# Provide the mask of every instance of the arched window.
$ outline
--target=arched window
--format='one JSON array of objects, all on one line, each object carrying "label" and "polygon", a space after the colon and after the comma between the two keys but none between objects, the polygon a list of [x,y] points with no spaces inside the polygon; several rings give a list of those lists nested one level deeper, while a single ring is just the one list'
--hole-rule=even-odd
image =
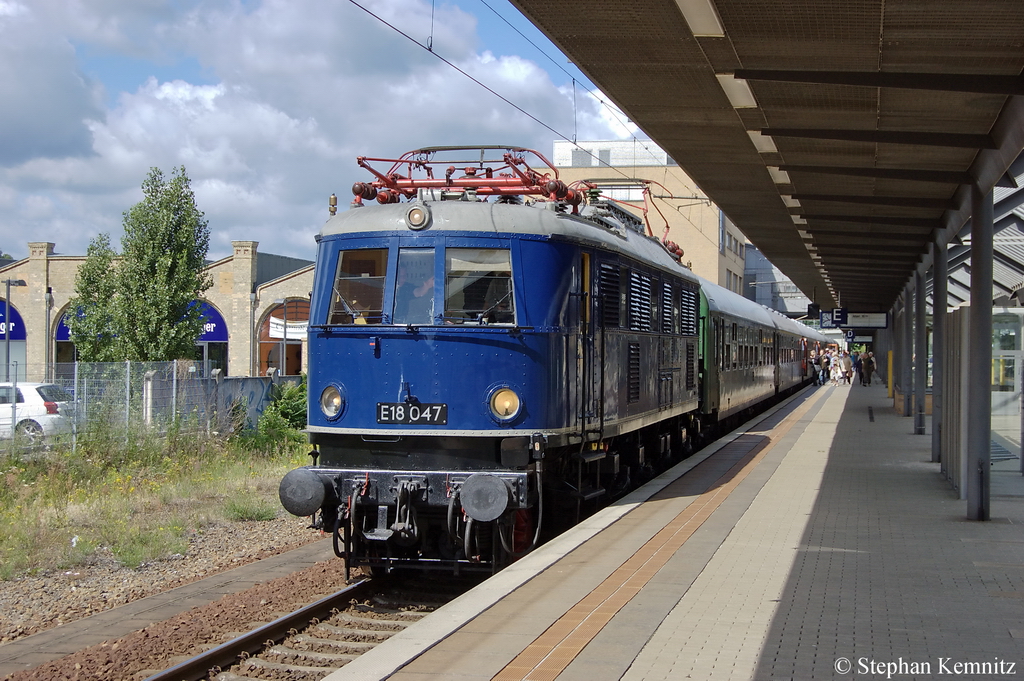
[{"label": "arched window", "polygon": [[228,372],[228,326],[220,312],[210,304],[204,301],[198,301],[204,320],[203,332],[196,340],[196,359],[202,363],[205,371],[208,365],[209,370],[221,369],[225,376]]},{"label": "arched window", "polygon": [[10,321],[5,318],[7,307],[7,302],[0,298],[0,381],[10,381],[16,379],[20,381],[26,381],[26,329],[20,314],[14,305],[10,303]]},{"label": "arched window", "polygon": [[270,369],[275,368],[280,369],[283,375],[296,375],[302,372],[302,341],[305,337],[309,318],[309,301],[305,299],[278,301],[265,317],[259,329],[259,374],[264,375]]}]

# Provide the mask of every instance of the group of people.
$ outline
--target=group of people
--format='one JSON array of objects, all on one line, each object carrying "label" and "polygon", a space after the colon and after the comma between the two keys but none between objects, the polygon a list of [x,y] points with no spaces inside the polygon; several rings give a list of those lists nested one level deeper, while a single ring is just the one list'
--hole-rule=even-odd
[{"label": "group of people", "polygon": [[842,384],[851,385],[855,374],[858,382],[863,386],[871,385],[871,379],[877,368],[872,352],[854,352],[826,350],[818,355],[814,360],[814,364],[817,371],[817,381],[820,386],[830,381],[834,387]]}]

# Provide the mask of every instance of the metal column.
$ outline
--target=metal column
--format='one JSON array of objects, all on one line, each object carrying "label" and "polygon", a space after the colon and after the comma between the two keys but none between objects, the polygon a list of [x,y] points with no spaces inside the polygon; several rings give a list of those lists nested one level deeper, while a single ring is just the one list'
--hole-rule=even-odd
[{"label": "metal column", "polygon": [[948,253],[946,245],[937,243],[934,245],[933,294],[933,324],[932,413],[932,462],[941,462],[941,442],[943,423],[943,389],[946,316],[947,304]]},{"label": "metal column", "polygon": [[912,343],[913,335],[912,322],[914,311],[911,295],[911,284],[909,281],[904,290],[903,319],[903,325],[900,342],[900,353],[901,357],[900,368],[900,385],[902,392],[903,409],[902,410],[903,416],[908,417],[912,415],[912,397],[913,389],[911,367],[912,369]]},{"label": "metal column", "polygon": [[925,406],[928,359],[925,314],[925,278],[920,266],[915,274],[915,328],[914,351],[915,362],[914,367],[914,433],[918,435],[925,435]]},{"label": "metal column", "polygon": [[989,492],[990,480],[992,334],[993,252],[993,193],[991,189],[983,193],[977,186],[972,185],[970,318],[969,322],[968,345],[969,350],[967,384],[967,519],[988,520],[990,516]]}]

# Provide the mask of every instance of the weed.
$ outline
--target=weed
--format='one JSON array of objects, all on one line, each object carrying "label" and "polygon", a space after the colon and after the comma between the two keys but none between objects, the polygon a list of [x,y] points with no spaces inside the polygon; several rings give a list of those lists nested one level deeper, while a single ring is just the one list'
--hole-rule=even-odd
[{"label": "weed", "polygon": [[269,521],[276,518],[279,504],[273,504],[262,498],[255,498],[244,495],[228,499],[225,505],[225,514],[228,519],[234,521]]},{"label": "weed", "polygon": [[279,504],[276,498],[277,485],[286,470],[302,463],[305,438],[273,407],[256,431],[226,438],[208,435],[193,423],[173,422],[162,432],[141,427],[127,428],[114,420],[101,427],[91,420],[88,428],[78,434],[77,447],[57,442],[45,454],[30,458],[14,453],[0,454],[0,580],[44,570],[72,567],[91,560],[102,549],[132,568],[177,553],[186,553],[188,534],[222,518],[264,520],[275,517]]}]

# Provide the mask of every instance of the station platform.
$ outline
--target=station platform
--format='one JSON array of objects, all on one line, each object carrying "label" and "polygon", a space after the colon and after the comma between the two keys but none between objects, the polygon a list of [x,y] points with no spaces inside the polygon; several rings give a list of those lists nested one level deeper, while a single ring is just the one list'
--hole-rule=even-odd
[{"label": "station platform", "polygon": [[967,521],[966,507],[930,460],[931,435],[913,435],[913,419],[897,416],[883,386],[810,387],[704,450],[326,678],[330,679],[456,680],[769,679],[1012,677],[1024,674],[1024,482],[1017,460],[993,466],[990,522]]}]

